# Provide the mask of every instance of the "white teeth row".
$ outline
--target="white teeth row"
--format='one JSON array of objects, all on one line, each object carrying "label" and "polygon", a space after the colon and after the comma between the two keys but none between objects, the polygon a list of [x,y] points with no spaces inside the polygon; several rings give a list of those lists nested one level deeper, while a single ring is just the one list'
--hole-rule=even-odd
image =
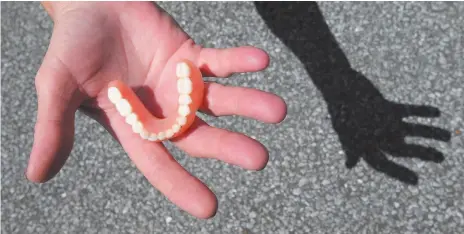
[{"label": "white teeth row", "polygon": [[[151,133],[146,130],[143,125],[139,120],[137,115],[132,111],[132,107],[126,99],[122,98],[121,94],[117,88],[111,87],[108,91],[108,95],[109,99],[115,106],[121,116],[125,117],[125,122],[131,126],[133,132],[138,134],[144,139],[152,141],[163,140],[171,137],[175,134],[180,130],[181,126],[185,125],[187,120],[186,116],[180,116],[176,119],[176,123],[169,129],[165,131],[157,133]],[[188,109],[182,109],[182,113],[188,113],[189,111],[188,106],[182,106]],[[181,112],[181,109],[178,110]]]},{"label": "white teeth row", "polygon": [[178,132],[182,126],[186,124],[187,120],[187,116],[191,113],[189,106],[192,102],[190,95],[192,91],[193,85],[189,77],[190,75],[190,70],[187,64],[183,63],[179,63],[176,68],[176,74],[178,78],[177,85],[177,89],[179,93],[178,105],[178,112],[179,116],[177,117],[176,122],[171,128],[159,133],[150,133],[145,129],[143,125],[139,120],[137,115],[133,111],[132,107],[128,101],[122,97],[121,92],[115,87],[110,87],[108,90],[108,99],[115,105],[117,110],[121,116],[125,117],[125,122],[131,126],[133,132],[139,134],[144,139],[151,141],[163,140],[171,137]]},{"label": "white teeth row", "polygon": [[189,104],[192,103],[192,98],[191,100],[190,93],[192,92],[193,86],[192,82],[189,77],[190,77],[190,70],[189,66],[185,63],[179,63],[176,68],[176,74],[178,78],[177,83],[177,89],[179,94],[178,105],[179,103],[178,109],[178,113],[180,117],[180,118],[185,117],[189,115],[191,111],[190,112]]}]

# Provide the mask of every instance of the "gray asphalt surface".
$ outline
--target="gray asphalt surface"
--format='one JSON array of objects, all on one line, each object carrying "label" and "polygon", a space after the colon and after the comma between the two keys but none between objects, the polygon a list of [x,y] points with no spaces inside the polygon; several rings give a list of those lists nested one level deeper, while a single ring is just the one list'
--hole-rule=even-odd
[{"label": "gray asphalt surface", "polygon": [[387,100],[403,104],[429,105],[439,109],[442,115],[437,118],[409,118],[408,121],[445,128],[452,133],[448,143],[417,137],[411,138],[407,141],[430,146],[443,153],[445,159],[441,164],[418,159],[396,158],[392,160],[418,173],[419,182],[417,186],[405,184],[375,170],[362,159],[352,170],[345,168],[345,152],[331,121],[327,103],[304,64],[269,28],[252,3],[167,3],[162,4],[196,41],[207,46],[226,47],[248,44],[265,49],[271,56],[271,66],[263,72],[238,75],[224,82],[267,90],[282,95],[288,104],[288,115],[284,123],[274,126],[236,117],[207,119],[212,125],[227,128],[254,136],[266,145],[270,152],[270,162],[263,171],[251,172],[217,161],[190,158],[177,149],[170,148],[180,163],[206,183],[218,195],[219,207],[216,217],[209,220],[198,220],[176,208],[146,181],[122,150],[101,127],[81,114],[77,115],[76,142],[72,155],[59,175],[49,183],[38,185],[25,181],[24,172],[31,146],[37,104],[34,86],[34,76],[48,45],[53,24],[38,3],[2,2],[2,48],[1,166],[2,174],[2,233],[446,233],[464,233],[464,134],[464,85],[464,3],[319,3],[321,10],[331,31],[354,69],[364,74]]}]

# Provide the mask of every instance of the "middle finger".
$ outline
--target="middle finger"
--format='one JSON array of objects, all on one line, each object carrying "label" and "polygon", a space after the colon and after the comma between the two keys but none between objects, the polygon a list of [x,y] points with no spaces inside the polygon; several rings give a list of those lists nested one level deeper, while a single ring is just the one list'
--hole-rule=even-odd
[{"label": "middle finger", "polygon": [[216,83],[205,83],[205,96],[200,110],[211,115],[218,116],[237,115],[254,119],[267,123],[279,123],[286,117],[286,103],[282,98],[274,94],[251,88],[226,86]]}]

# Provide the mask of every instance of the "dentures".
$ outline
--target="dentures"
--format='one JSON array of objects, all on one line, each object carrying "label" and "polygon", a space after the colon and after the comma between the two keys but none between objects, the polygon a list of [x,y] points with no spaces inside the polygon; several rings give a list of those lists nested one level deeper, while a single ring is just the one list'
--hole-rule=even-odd
[{"label": "dentures", "polygon": [[150,113],[132,90],[121,81],[117,80],[113,81],[109,84],[107,92],[108,98],[115,106],[121,117],[125,118],[125,122],[131,126],[134,133],[138,134],[143,139],[151,141],[161,141],[170,139],[179,136],[189,128],[195,118],[196,112],[200,106],[203,99],[204,85],[201,73],[198,68],[194,66],[192,62],[184,60],[177,64],[176,69],[178,98],[177,103],[177,111],[166,118],[162,119],[157,118]]}]

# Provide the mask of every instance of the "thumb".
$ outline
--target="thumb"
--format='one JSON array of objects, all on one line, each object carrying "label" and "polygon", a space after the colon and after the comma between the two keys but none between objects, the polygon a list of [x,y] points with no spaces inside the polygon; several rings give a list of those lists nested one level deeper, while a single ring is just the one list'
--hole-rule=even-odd
[{"label": "thumb", "polygon": [[67,159],[72,149],[74,140],[74,129],[75,113],[80,104],[83,100],[83,96],[71,74],[57,57],[46,55],[44,60],[36,76],[35,83],[38,101],[38,109],[34,135],[34,141],[28,164],[26,171],[26,176],[30,181],[43,183],[47,181],[57,174]]}]

